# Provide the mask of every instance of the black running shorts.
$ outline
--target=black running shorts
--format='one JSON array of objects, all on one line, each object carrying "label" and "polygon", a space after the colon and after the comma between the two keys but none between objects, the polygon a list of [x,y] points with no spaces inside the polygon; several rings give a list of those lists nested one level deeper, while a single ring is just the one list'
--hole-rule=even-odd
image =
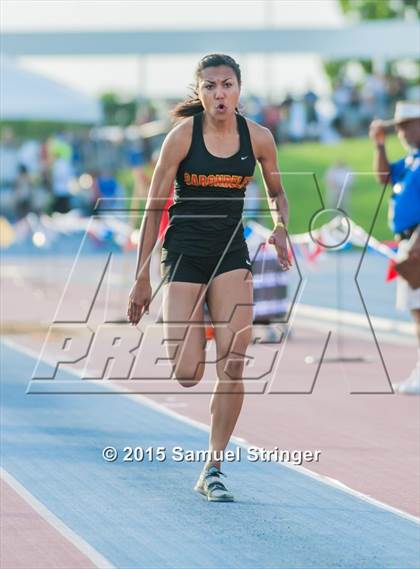
[{"label": "black running shorts", "polygon": [[247,244],[245,243],[242,248],[229,252],[224,255],[202,256],[193,256],[172,251],[162,248],[161,259],[161,275],[165,282],[179,282],[202,283],[207,284],[210,280],[220,274],[237,269],[243,268],[249,270],[252,274],[252,266],[249,255]]}]

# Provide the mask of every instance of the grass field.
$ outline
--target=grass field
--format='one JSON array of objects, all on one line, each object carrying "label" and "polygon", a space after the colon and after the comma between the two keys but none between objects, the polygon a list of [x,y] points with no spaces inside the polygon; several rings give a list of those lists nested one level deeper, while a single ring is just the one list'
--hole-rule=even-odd
[{"label": "grass field", "polygon": [[[325,173],[329,166],[337,159],[343,159],[355,173],[355,182],[352,189],[350,215],[354,221],[368,231],[371,226],[383,192],[383,187],[376,180],[372,171],[373,155],[373,146],[371,140],[367,138],[361,139],[348,139],[333,145],[322,145],[318,143],[288,144],[279,147],[278,157],[283,183],[288,196],[290,211],[290,233],[298,233],[307,231],[309,222],[312,216],[321,206],[316,184],[317,182],[322,195],[325,193]],[[391,186],[386,188],[373,230],[373,235],[379,239],[392,239],[392,234],[387,225],[387,215],[388,203],[391,192]],[[391,136],[387,141],[387,151],[389,160],[394,161],[404,156],[405,152],[396,136]],[[256,172],[257,179],[261,185],[261,176],[258,168]]]}]

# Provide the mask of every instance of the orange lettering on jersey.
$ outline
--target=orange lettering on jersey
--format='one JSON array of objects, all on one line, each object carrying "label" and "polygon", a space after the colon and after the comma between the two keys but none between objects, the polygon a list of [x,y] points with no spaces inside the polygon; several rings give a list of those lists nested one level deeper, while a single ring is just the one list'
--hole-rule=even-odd
[{"label": "orange lettering on jersey", "polygon": [[233,175],[232,178],[232,187],[238,188],[240,187],[240,183],[242,176]]},{"label": "orange lettering on jersey", "polygon": [[252,180],[252,176],[248,177],[244,177],[241,183],[240,187],[243,188]]},{"label": "orange lettering on jersey", "polygon": [[211,187],[243,189],[252,179],[252,176],[249,177],[243,176],[224,174],[215,174],[207,175],[184,172],[184,183],[189,186]]}]

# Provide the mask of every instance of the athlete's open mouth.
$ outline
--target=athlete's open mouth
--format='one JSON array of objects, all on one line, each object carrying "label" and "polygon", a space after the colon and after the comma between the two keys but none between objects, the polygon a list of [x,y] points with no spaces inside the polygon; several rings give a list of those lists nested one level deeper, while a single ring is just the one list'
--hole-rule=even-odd
[{"label": "athlete's open mouth", "polygon": [[219,103],[216,107],[216,109],[222,111],[226,109],[226,105],[223,103]]}]

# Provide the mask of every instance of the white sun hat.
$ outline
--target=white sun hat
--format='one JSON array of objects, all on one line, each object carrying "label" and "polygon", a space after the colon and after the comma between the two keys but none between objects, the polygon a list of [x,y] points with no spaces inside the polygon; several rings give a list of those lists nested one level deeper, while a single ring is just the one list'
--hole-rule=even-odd
[{"label": "white sun hat", "polygon": [[395,111],[394,118],[383,122],[384,126],[390,126],[398,124],[409,120],[420,119],[420,102],[414,101],[397,101]]}]

